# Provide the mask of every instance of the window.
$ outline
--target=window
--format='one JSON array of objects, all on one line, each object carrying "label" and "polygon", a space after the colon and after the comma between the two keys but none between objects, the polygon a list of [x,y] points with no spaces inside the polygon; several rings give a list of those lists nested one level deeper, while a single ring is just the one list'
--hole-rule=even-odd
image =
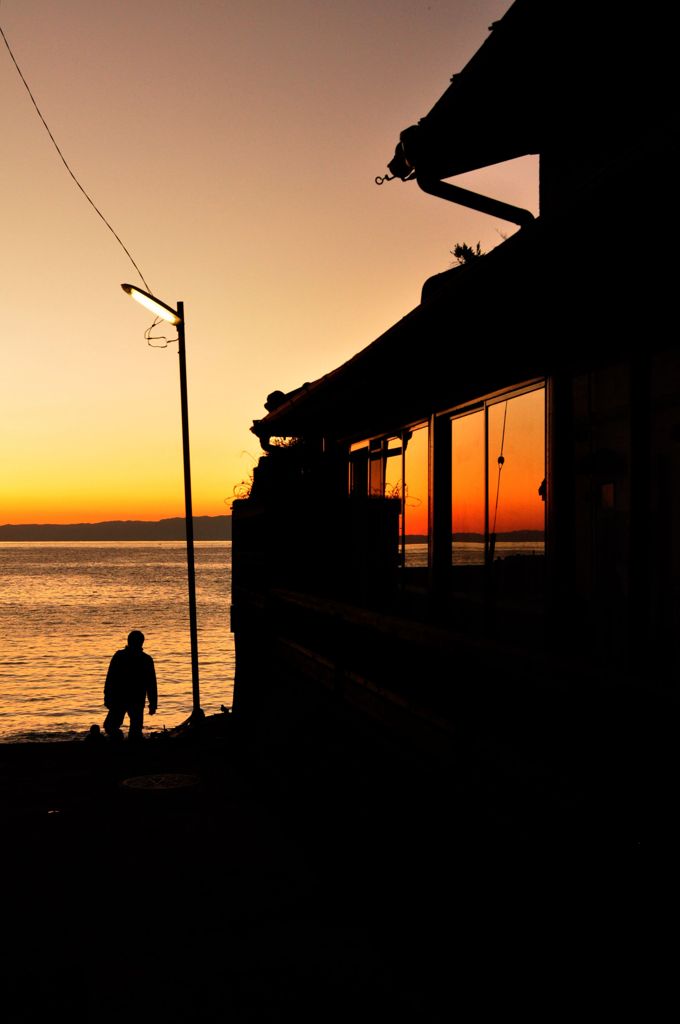
[{"label": "window", "polygon": [[399,499],[400,503],[401,564],[408,566],[427,566],[429,547],[429,431],[426,423],[399,434],[355,443],[350,448],[349,490],[353,496],[362,497],[367,496]]},{"label": "window", "polygon": [[388,438],[386,444],[384,475],[384,493],[386,497],[397,498],[401,499],[403,490],[403,442],[401,436]]},{"label": "window", "polygon": [[452,564],[480,564],[484,562],[486,522],[485,447],[485,410],[480,410],[452,419]]},{"label": "window", "polygon": [[405,566],[427,566],[429,550],[429,432],[426,424],[403,434],[404,462],[404,484],[402,534],[403,542],[403,560]]},{"label": "window", "polygon": [[368,492],[369,441],[362,441],[351,445],[349,459],[349,494],[356,496],[366,496]]},{"label": "window", "polygon": [[453,417],[451,421],[451,517],[452,565],[483,564],[512,556],[543,554],[545,521],[545,388],[538,388],[486,401],[483,405]]}]

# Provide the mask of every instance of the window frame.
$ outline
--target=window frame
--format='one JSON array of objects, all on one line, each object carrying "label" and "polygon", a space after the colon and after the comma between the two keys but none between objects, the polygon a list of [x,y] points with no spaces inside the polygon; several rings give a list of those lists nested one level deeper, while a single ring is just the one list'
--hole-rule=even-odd
[{"label": "window frame", "polygon": [[[453,493],[451,475],[452,452],[451,433],[451,425],[454,420],[480,411],[484,413],[483,429],[484,434],[484,558],[480,569],[489,565],[489,542],[490,534],[489,511],[489,419],[488,410],[495,405],[513,400],[531,392],[543,390],[544,426],[544,476],[546,484],[544,519],[544,550],[547,555],[548,519],[548,505],[547,496],[549,492],[548,482],[549,464],[549,379],[545,377],[532,379],[511,387],[495,390],[475,399],[451,406],[437,413],[435,417],[438,424],[437,436],[442,437],[442,425],[446,424],[448,440],[446,451],[435,452],[435,477],[441,468],[442,459],[446,458],[448,462],[448,525],[449,539],[451,534],[451,515],[450,510]],[[452,560],[450,538],[447,544],[447,572],[455,569]]]}]

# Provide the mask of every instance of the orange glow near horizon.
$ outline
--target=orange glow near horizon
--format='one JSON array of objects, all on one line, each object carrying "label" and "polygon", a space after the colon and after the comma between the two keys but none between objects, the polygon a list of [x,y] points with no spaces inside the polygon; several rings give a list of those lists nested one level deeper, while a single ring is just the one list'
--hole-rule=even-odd
[{"label": "orange glow near horizon", "polygon": [[[44,506],[40,506],[38,502],[30,506],[30,510],[22,512],[20,505],[13,514],[5,512],[6,518],[0,525],[63,525],[123,521],[154,522],[167,519],[184,517],[184,507],[179,505],[163,507],[156,502],[145,507],[140,503],[135,503],[135,508],[141,509],[137,514],[131,514],[129,502],[122,501],[118,506],[108,497],[99,505],[78,501],[77,497],[71,499],[72,504],[67,503]],[[226,507],[222,510],[203,512],[194,508],[194,517],[203,516],[214,516],[230,514]],[[87,509],[83,515],[83,508]]]},{"label": "orange glow near horizon", "polygon": [[[115,458],[98,460],[96,449],[89,449],[84,440],[77,455],[67,452],[43,468],[41,476],[35,479],[17,460],[3,483],[1,514],[2,524],[73,523],[119,520],[154,520],[184,516],[184,500],[182,454],[178,447],[165,453],[150,452],[148,458],[144,452],[131,453],[129,462],[121,467]],[[221,480],[205,466],[192,482],[193,511],[195,516],[225,514],[229,512],[228,495],[221,487]]]}]

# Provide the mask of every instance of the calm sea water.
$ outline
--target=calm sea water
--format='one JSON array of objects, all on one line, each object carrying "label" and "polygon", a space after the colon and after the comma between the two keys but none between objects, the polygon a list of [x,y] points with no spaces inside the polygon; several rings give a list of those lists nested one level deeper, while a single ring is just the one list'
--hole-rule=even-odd
[{"label": "calm sea water", "polygon": [[[452,565],[480,565],[484,563],[485,553],[485,547],[483,543],[474,541],[457,541],[452,544]],[[544,556],[545,546],[542,540],[534,541],[500,541],[495,545],[495,558],[505,558],[517,555],[534,556]],[[428,563],[428,545],[424,543],[415,543],[406,546],[406,564],[413,567],[425,567]]]},{"label": "calm sea water", "polygon": [[[159,686],[159,709],[155,717],[145,716],[145,732],[174,727],[186,719],[192,710],[191,663],[188,612],[186,549],[184,542],[21,543],[0,543],[0,741],[69,739],[86,733],[92,723],[102,724],[106,711],[102,704],[105,674],[113,651],[124,646],[130,629],[141,629],[146,635],[145,649],[155,660]],[[212,541],[195,543],[200,695],[205,714],[220,713],[220,705],[231,706],[234,674],[234,648],[229,626],[231,583],[231,542]]]}]

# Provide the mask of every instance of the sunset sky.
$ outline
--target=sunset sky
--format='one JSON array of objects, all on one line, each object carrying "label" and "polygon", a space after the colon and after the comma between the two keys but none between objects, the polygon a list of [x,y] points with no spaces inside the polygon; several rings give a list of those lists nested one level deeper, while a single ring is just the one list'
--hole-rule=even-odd
[{"label": "sunset sky", "polygon": [[[423,279],[450,266],[456,241],[493,248],[514,226],[427,196],[413,183],[373,183],[385,170],[401,130],[425,114],[488,35],[488,26],[509,8],[508,0],[121,0],[0,0],[0,23],[47,122],[74,173],[133,255],[154,293],[171,305],[185,302],[194,514],[224,515],[235,486],[247,479],[261,451],[249,428],[269,392],[313,380],[356,353],[417,304]],[[0,396],[3,415],[0,523],[24,523],[151,519],[184,514],[177,345],[153,350],[142,337],[151,317],[121,291],[121,282],[142,283],[123,250],[78,189],[60,160],[0,39],[0,89],[3,127],[1,272],[3,321]],[[537,212],[537,160],[529,158],[457,178],[456,182]]]}]

